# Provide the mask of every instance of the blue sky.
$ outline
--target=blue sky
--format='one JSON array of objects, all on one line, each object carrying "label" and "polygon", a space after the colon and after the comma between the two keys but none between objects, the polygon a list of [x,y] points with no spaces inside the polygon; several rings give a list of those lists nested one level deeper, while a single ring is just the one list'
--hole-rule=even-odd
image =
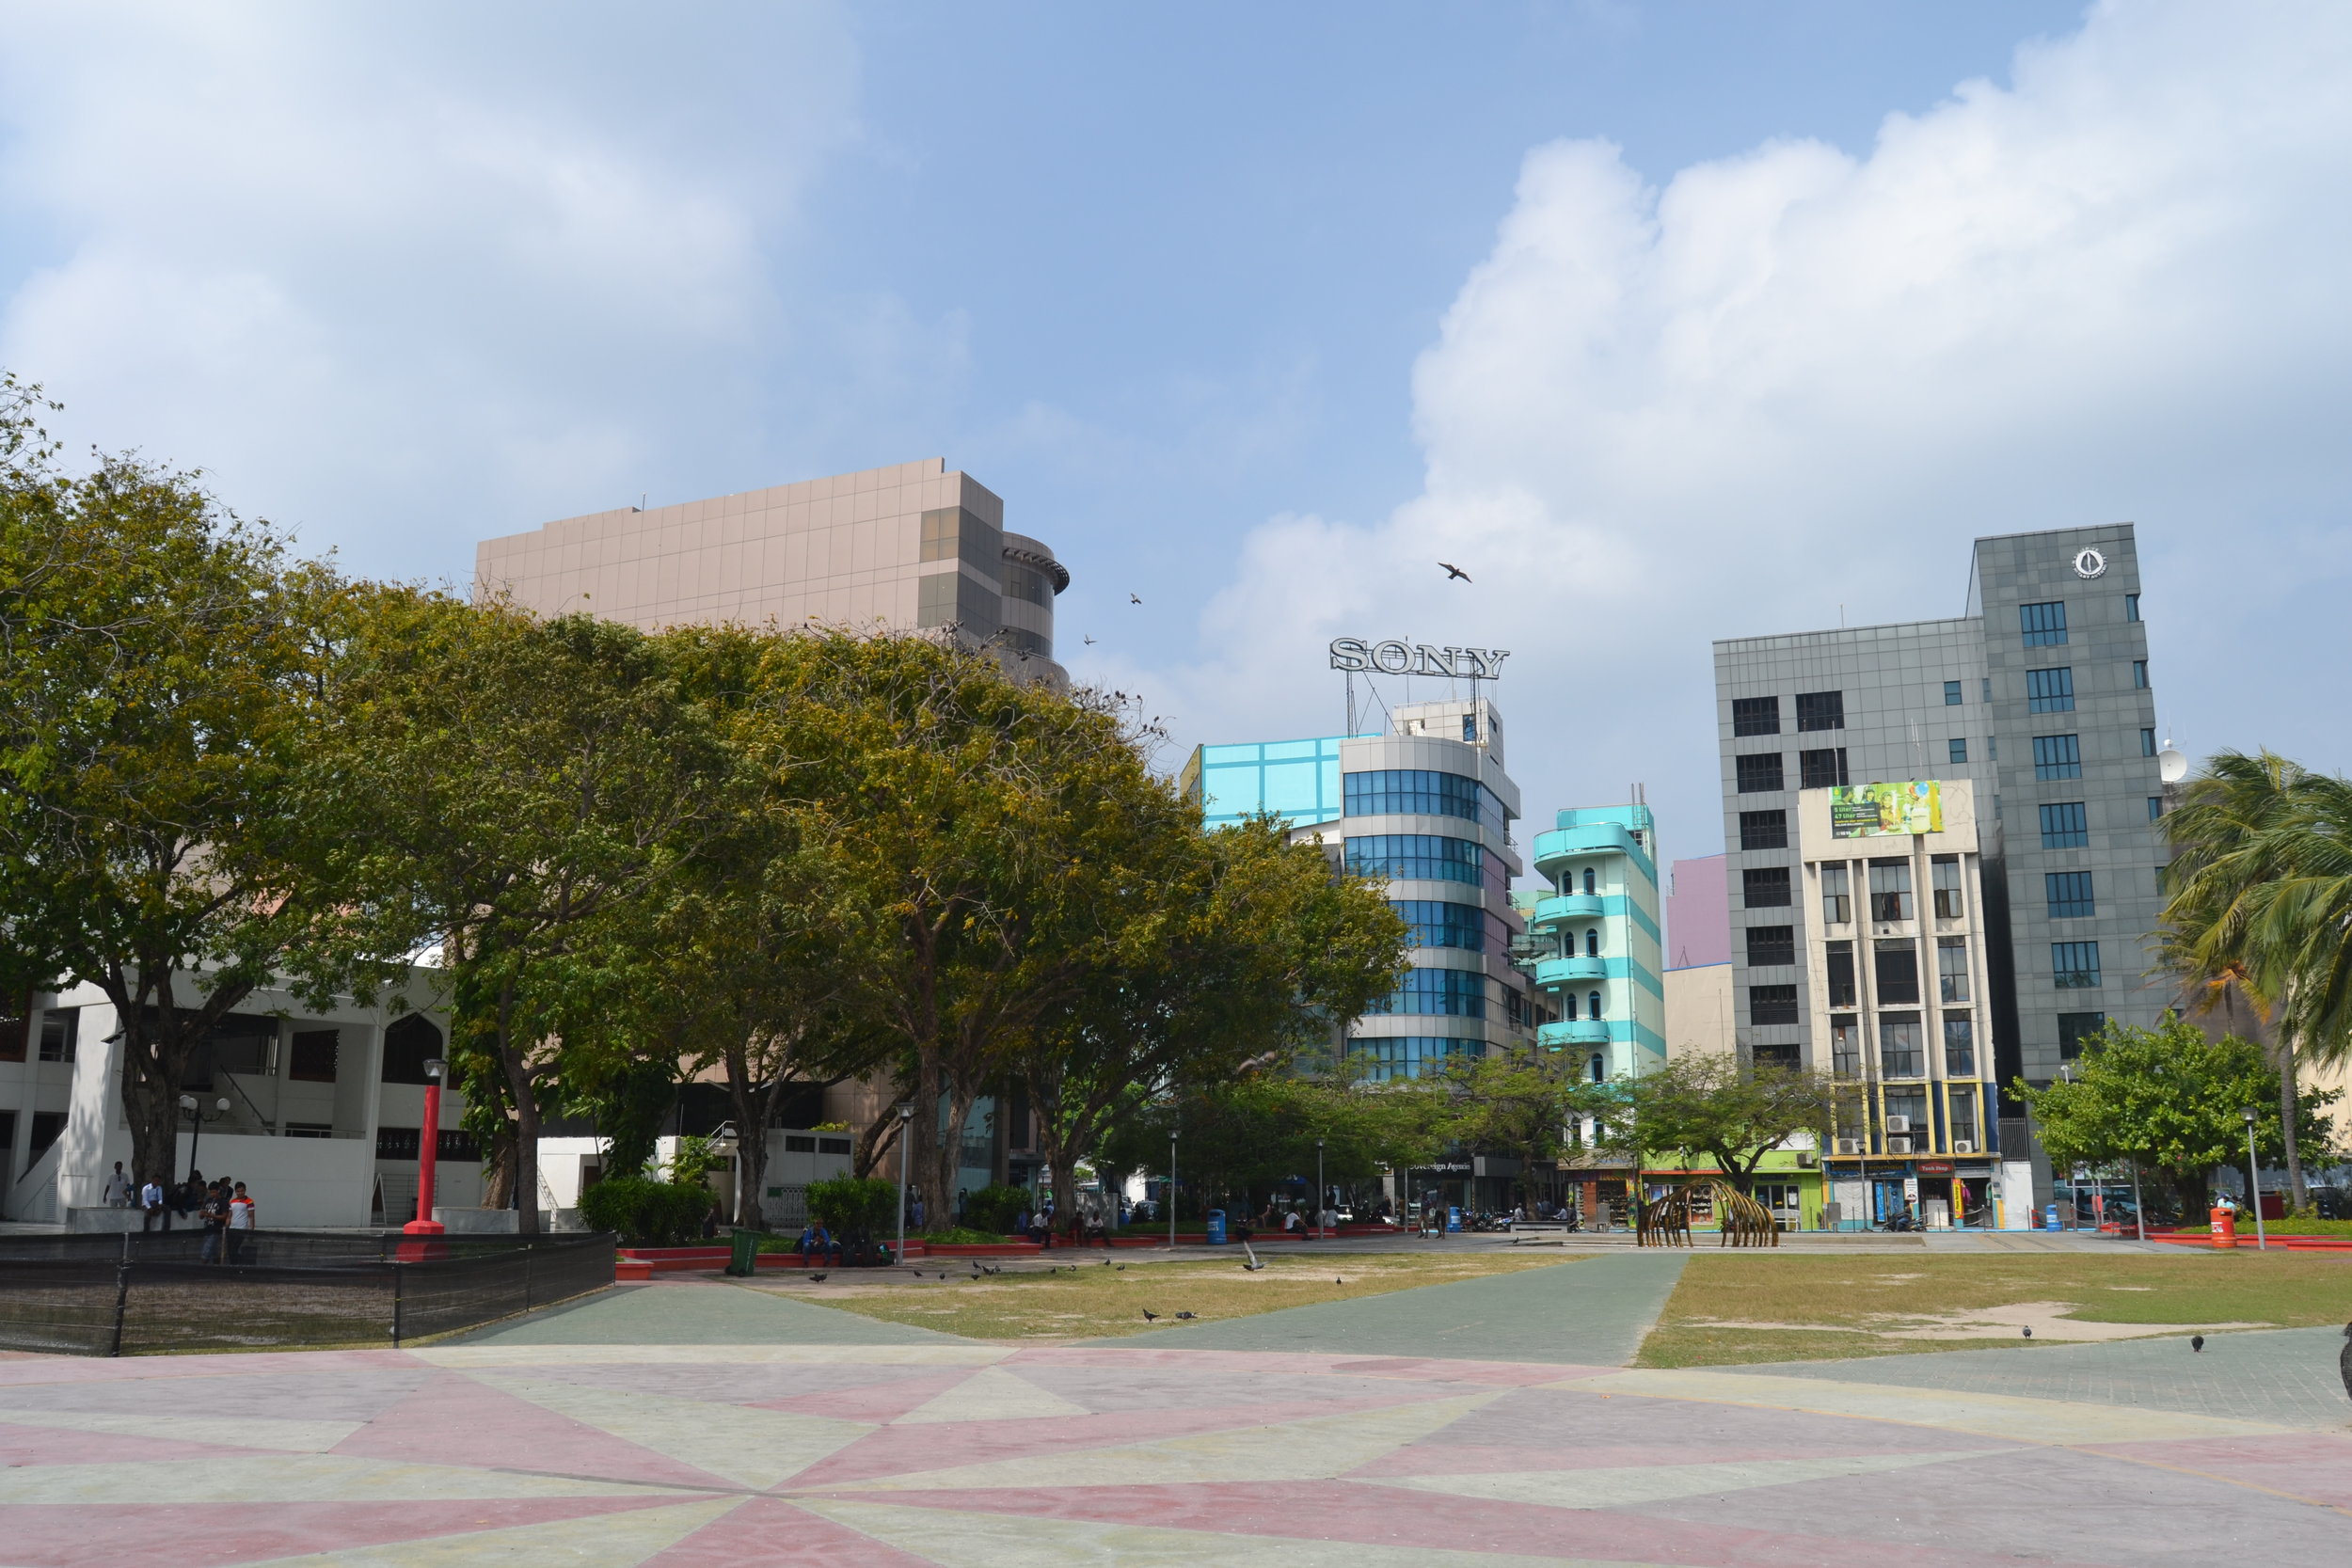
[{"label": "blue sky", "polygon": [[[7,7],[0,67],[0,362],[64,398],[72,438],[203,466],[225,499],[376,575],[463,579],[475,539],[645,496],[675,500],[933,454],[976,474],[1072,565],[1061,650],[1080,677],[1141,692],[1182,743],[1336,730],[1341,694],[1319,652],[1329,635],[1390,633],[1518,649],[1502,693],[1532,817],[1647,784],[1672,855],[1718,847],[1708,639],[1958,611],[1972,535],[2130,517],[2141,523],[2159,703],[2187,748],[2270,744],[2330,768],[2351,765],[2340,722],[2351,316],[2339,276],[2352,207],[2352,13],[2323,6],[1499,5],[1118,7]],[[1435,581],[1438,556],[1471,566],[1470,589]]]}]

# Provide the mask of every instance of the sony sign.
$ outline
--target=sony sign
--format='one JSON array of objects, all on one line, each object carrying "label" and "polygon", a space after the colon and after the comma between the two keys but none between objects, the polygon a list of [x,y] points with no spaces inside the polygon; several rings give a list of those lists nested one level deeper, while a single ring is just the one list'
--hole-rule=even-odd
[{"label": "sony sign", "polygon": [[1349,671],[1483,679],[1497,679],[1510,650],[1413,644],[1391,639],[1371,642],[1352,638],[1334,639],[1328,646],[1330,667]]}]

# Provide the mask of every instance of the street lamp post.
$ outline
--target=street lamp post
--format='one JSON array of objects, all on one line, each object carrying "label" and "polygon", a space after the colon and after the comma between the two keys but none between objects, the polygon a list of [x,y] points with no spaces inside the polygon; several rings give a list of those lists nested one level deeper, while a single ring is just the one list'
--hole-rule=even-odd
[{"label": "street lamp post", "polygon": [[898,1241],[895,1261],[903,1264],[905,1259],[905,1232],[907,1203],[910,1128],[914,1108],[911,1103],[901,1102],[896,1108],[898,1120]]},{"label": "street lamp post", "polygon": [[1319,1239],[1327,1239],[1323,1218],[1326,1209],[1327,1195],[1324,1181],[1325,1163],[1325,1139],[1317,1138],[1316,1143],[1318,1160],[1317,1210],[1317,1234]]},{"label": "street lamp post", "polygon": [[1177,1133],[1171,1130],[1169,1136],[1169,1157],[1167,1180],[1168,1214],[1168,1244],[1172,1251],[1176,1245],[1176,1170],[1175,1166]]},{"label": "street lamp post", "polygon": [[420,1174],[416,1216],[404,1227],[404,1234],[441,1235],[446,1227],[435,1218],[436,1182],[441,1085],[448,1068],[445,1059],[432,1058],[422,1064],[426,1077],[420,1140]]},{"label": "street lamp post", "polygon": [[2254,1137],[2257,1115],[2253,1107],[2244,1107],[2241,1114],[2246,1128],[2249,1152],[2249,1202],[2253,1210],[2257,1227],[2258,1250],[2266,1250],[2266,1232],[2263,1217]]},{"label": "street lamp post", "polygon": [[[196,1161],[201,1128],[204,1119],[200,1104],[194,1095],[184,1094],[180,1097],[179,1106],[182,1112],[189,1116],[191,1122],[191,1149],[188,1180],[192,1182],[198,1171]],[[218,1097],[215,1101],[215,1115],[224,1115],[230,1110],[230,1102],[226,1097]]]}]

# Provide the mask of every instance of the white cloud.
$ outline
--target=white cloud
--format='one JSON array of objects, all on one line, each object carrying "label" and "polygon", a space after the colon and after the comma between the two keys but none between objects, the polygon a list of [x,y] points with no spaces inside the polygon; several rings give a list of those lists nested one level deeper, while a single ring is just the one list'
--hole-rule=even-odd
[{"label": "white cloud", "polygon": [[[1889,117],[1867,158],[1809,142],[1770,144],[1646,184],[1608,144],[1565,141],[1532,151],[1490,256],[1469,277],[1414,377],[1425,491],[1375,526],[1278,516],[1249,539],[1237,578],[1204,612],[1207,659],[1170,677],[1187,740],[1334,732],[1341,677],[1321,674],[1323,641],[1341,632],[1514,646],[1502,694],[1531,818],[1647,780],[1673,854],[1707,852],[1718,839],[1710,639],[1960,612],[1972,536],[2130,518],[2139,525],[2160,698],[2192,745],[2276,743],[2328,767],[2352,764],[2336,722],[2352,463],[2339,427],[2352,385],[2352,297],[2343,286],[2352,198],[2352,12],[2335,7],[2136,5],[2097,8],[2076,36],[2021,48],[2009,86],[1971,81],[1929,113]],[[1437,559],[1465,564],[1476,584],[1445,584]]]},{"label": "white cloud", "polygon": [[764,379],[820,325],[791,320],[770,285],[771,248],[790,240],[796,199],[829,153],[852,135],[857,55],[838,17],[821,8],[662,15],[613,8],[97,7],[9,8],[0,71],[0,207],[24,271],[0,315],[0,361],[65,400],[75,437],[206,467],[232,503],[297,525],[310,545],[343,544],[357,565],[394,573],[469,570],[473,538],[542,520],[551,500],[581,511],[734,459],[761,436]]}]

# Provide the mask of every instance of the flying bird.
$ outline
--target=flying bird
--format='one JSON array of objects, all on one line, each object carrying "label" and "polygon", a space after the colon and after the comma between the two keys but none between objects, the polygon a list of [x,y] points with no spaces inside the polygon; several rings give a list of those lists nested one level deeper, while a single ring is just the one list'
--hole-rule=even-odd
[{"label": "flying bird", "polygon": [[1131,605],[1132,604],[1140,606],[1143,602],[1139,596],[1131,592],[1130,596]]},{"label": "flying bird", "polygon": [[1095,645],[1097,640],[1093,639],[1090,635],[1086,635],[1083,639],[1084,644],[1089,646]]},{"label": "flying bird", "polygon": [[1438,562],[1449,574],[1449,580],[1458,579],[1468,582],[1473,580],[1469,574],[1454,564],[1442,562]]},{"label": "flying bird", "polygon": [[2204,1338],[2201,1334],[2191,1336],[2190,1345],[2193,1353],[2201,1353]]}]

